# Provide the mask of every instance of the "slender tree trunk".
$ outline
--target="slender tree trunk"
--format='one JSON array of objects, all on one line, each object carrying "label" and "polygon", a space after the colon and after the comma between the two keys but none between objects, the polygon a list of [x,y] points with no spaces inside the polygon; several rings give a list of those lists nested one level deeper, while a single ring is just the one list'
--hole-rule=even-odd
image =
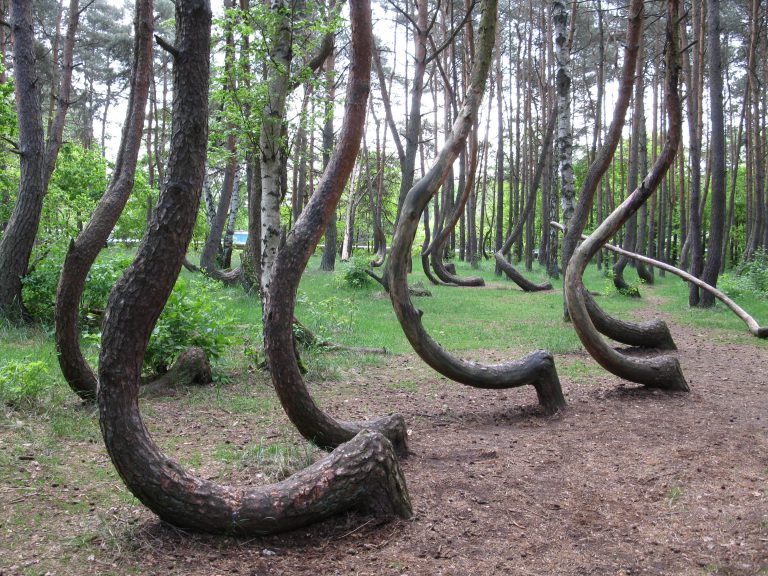
[{"label": "slender tree trunk", "polygon": [[[271,50],[267,97],[263,112],[263,118],[260,137],[261,161],[261,285],[262,294],[266,294],[272,279],[272,267],[279,249],[281,229],[280,214],[281,192],[281,170],[285,153],[283,138],[283,129],[287,94],[289,90],[289,78],[292,49],[291,12],[284,1],[272,3],[271,9],[277,19],[277,35]],[[298,8],[293,6],[294,12]]]},{"label": "slender tree trunk", "polygon": [[[703,252],[701,223],[699,215],[699,207],[701,199],[701,159],[702,133],[700,129],[700,124],[702,85],[703,78],[700,72],[702,65],[704,46],[704,20],[703,7],[701,3],[693,3],[692,17],[693,21],[694,39],[698,45],[693,49],[693,60],[688,68],[686,76],[688,93],[687,104],[688,115],[690,180],[691,184],[688,214],[688,236],[685,242],[689,245],[690,255],[690,273],[697,278],[701,276],[703,264]],[[689,284],[689,306],[698,306],[700,297],[698,287],[693,284]]]},{"label": "slender tree trunk", "polygon": [[22,0],[11,0],[11,12],[10,23],[12,32],[16,102],[19,130],[20,174],[17,200],[3,236],[0,242],[0,290],[0,315],[15,320],[20,320],[24,314],[22,299],[22,278],[26,272],[40,220],[45,190],[44,176],[45,162],[40,87],[36,68],[35,45],[33,26],[32,3]]},{"label": "slender tree trunk", "polygon": [[[567,33],[569,26],[569,15],[565,0],[552,0],[552,17],[555,31],[554,42],[556,66],[556,83],[558,115],[557,137],[555,145],[557,154],[560,179],[560,191],[563,223],[567,230],[575,212],[575,178],[572,160],[573,137],[571,123],[571,92],[570,49]],[[562,270],[566,269],[565,251],[563,251]]]},{"label": "slender tree trunk", "polygon": [[79,15],[79,0],[70,0],[67,28],[62,55],[61,80],[58,90],[56,112],[51,124],[47,141],[43,141],[40,81],[36,65],[34,33],[30,3],[13,0],[11,4],[11,28],[14,40],[14,59],[17,111],[19,122],[20,170],[19,189],[17,200],[0,244],[0,270],[4,271],[0,279],[0,315],[17,321],[25,316],[22,297],[22,278],[26,273],[40,221],[43,202],[62,142],[66,115],[70,104],[72,79],[74,45]]},{"label": "slender tree trunk", "polygon": [[[228,155],[225,167],[223,182],[218,205],[211,227],[200,257],[200,266],[207,274],[214,275],[218,270],[217,255],[221,250],[222,236],[227,225],[238,166],[236,149],[237,141],[235,126],[229,122],[227,129],[227,134],[225,147]],[[226,90],[234,96],[236,88],[233,66],[235,55],[235,45],[233,29],[234,23],[231,18],[227,18],[225,26],[225,52],[224,73],[226,81]],[[226,11],[234,8],[234,0],[225,0],[224,5]]]},{"label": "slender tree trunk", "polygon": [[[325,121],[323,129],[323,168],[327,167],[334,144],[334,129],[333,116],[335,93],[335,57],[333,53],[326,59],[326,78],[327,94],[325,104]],[[337,214],[334,209],[334,213],[325,231],[325,243],[319,269],[332,272],[335,268],[335,262],[337,247]],[[334,1],[330,5],[331,10],[333,9]]]},{"label": "slender tree trunk", "polygon": [[[505,160],[504,156],[503,111],[503,83],[501,61],[501,43],[497,39],[495,72],[496,78],[496,109],[497,115],[496,170],[496,215],[495,238],[493,250],[495,252],[501,249],[504,238],[504,184],[505,180],[504,176]],[[498,276],[502,274],[501,267],[497,261],[494,273]]]},{"label": "slender tree trunk", "polygon": [[55,335],[59,361],[63,374],[73,391],[86,400],[95,400],[97,384],[96,376],[85,359],[80,348],[78,322],[80,302],[88,272],[112,231],[133,189],[136,165],[142,142],[142,133],[152,68],[152,49],[153,15],[151,0],[137,0],[134,25],[135,29],[134,51],[128,107],[123,133],[110,184],[82,232],[71,243],[65,259],[58,285],[55,311],[56,331]]},{"label": "slender tree trunk", "polygon": [[[707,0],[708,16],[708,45],[711,129],[712,164],[711,222],[707,250],[707,258],[701,280],[716,288],[723,252],[726,200],[725,136],[723,102],[723,85],[720,36],[721,32],[719,0]],[[715,297],[710,291],[702,291],[699,305],[706,307],[714,306]]]}]

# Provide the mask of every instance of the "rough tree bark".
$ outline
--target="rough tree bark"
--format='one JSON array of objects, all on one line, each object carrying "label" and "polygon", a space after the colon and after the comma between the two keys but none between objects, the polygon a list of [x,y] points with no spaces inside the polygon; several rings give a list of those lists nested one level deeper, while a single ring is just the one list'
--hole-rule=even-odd
[{"label": "rough tree bark", "polygon": [[407,438],[404,420],[401,416],[393,416],[362,424],[337,421],[325,413],[316,405],[306,389],[296,358],[293,331],[297,287],[309,259],[334,212],[355,162],[365,122],[369,83],[372,41],[371,40],[369,2],[362,1],[351,4],[351,9],[356,16],[353,20],[353,57],[350,67],[344,121],[337,146],[318,187],[277,254],[269,288],[265,293],[264,318],[264,332],[265,352],[273,383],[288,416],[303,436],[323,448],[332,449],[351,439],[363,429],[379,429],[389,438],[398,452],[407,454]]},{"label": "rough tree bark", "polygon": [[97,383],[97,378],[85,359],[80,348],[78,320],[80,303],[87,275],[94,261],[105,244],[127,201],[133,188],[136,165],[141,146],[144,119],[152,70],[152,47],[153,17],[152,0],[136,0],[134,27],[135,31],[132,73],[127,113],[122,137],[109,187],[97,205],[90,219],[77,238],[71,241],[63,266],[57,289],[55,316],[55,337],[60,367],[65,378],[73,391],[85,400],[95,400]]},{"label": "rough tree bark", "polygon": [[22,297],[22,279],[26,274],[40,221],[43,202],[62,142],[65,119],[70,103],[75,38],[79,16],[79,0],[70,0],[67,31],[62,55],[61,76],[56,112],[46,141],[44,140],[41,104],[40,81],[37,66],[31,2],[12,0],[10,25],[14,40],[13,44],[16,103],[17,114],[19,121],[20,173],[17,200],[0,242],[0,310],[0,315],[16,322],[26,318]]},{"label": "rough tree bark", "polygon": [[33,27],[32,3],[21,0],[12,0],[10,22],[13,39],[13,50],[16,102],[19,130],[20,174],[17,200],[0,244],[0,270],[4,271],[0,277],[0,315],[19,321],[24,315],[21,293],[23,276],[25,275],[39,224],[45,191],[43,174],[44,170],[44,141],[40,90],[36,72],[35,43]]},{"label": "rough tree bark", "polygon": [[397,316],[409,341],[421,358],[439,372],[452,379],[474,387],[498,389],[532,384],[536,389],[540,404],[549,412],[565,407],[565,402],[551,355],[540,349],[521,361],[488,366],[455,358],[435,342],[421,324],[421,312],[414,307],[409,297],[406,266],[421,214],[432,196],[436,193],[461,150],[478,112],[491,62],[495,37],[497,0],[484,0],[480,26],[478,55],[473,67],[470,84],[461,110],[435,164],[424,177],[415,184],[406,197],[393,241],[389,275],[390,296]]},{"label": "rough tree bark", "polygon": [[687,391],[688,387],[677,359],[671,356],[637,359],[626,357],[614,350],[603,341],[590,318],[584,297],[583,273],[590,259],[658,187],[673,162],[680,142],[681,132],[681,109],[678,91],[679,69],[678,17],[680,0],[667,0],[665,102],[668,119],[667,139],[663,150],[650,172],[636,190],[574,251],[565,279],[565,293],[569,311],[575,329],[583,345],[596,361],[609,371],[623,378],[651,387]]},{"label": "rough tree bark", "polygon": [[[346,510],[355,509],[380,515],[411,514],[405,483],[388,440],[374,432],[365,431],[326,458],[278,484],[248,489],[220,485],[191,474],[157,448],[141,420],[137,398],[141,360],[150,334],[177,277],[192,232],[202,184],[206,153],[210,31],[211,15],[208,0],[176,0],[176,41],[174,74],[173,131],[166,183],[159,199],[157,213],[134,262],[111,294],[105,320],[98,395],[102,433],[112,461],[131,492],[164,520],[186,529],[241,534],[263,534],[292,529]],[[359,26],[358,6],[369,15],[369,5],[363,1],[352,3],[353,26]]]}]

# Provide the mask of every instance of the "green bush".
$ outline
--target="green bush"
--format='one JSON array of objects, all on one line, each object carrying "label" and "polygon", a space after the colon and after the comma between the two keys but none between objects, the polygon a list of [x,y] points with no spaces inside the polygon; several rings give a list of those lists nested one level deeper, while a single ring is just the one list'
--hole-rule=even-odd
[{"label": "green bush", "polygon": [[5,404],[17,408],[34,404],[42,394],[50,388],[49,370],[43,361],[33,361],[25,362],[10,360],[0,366],[0,397]]},{"label": "green bush", "polygon": [[145,357],[144,365],[146,370],[157,373],[164,373],[180,353],[192,346],[198,346],[205,350],[210,360],[214,362],[222,356],[226,348],[233,343],[235,330],[234,321],[227,313],[227,309],[220,291],[215,290],[214,282],[203,277],[199,277],[192,280],[179,279],[152,333]]},{"label": "green bush", "polygon": [[345,266],[343,270],[342,277],[344,284],[349,287],[355,289],[360,289],[365,288],[371,285],[373,281],[371,277],[367,273],[368,267],[368,263],[365,259],[353,257]]},{"label": "green bush", "polygon": [[[23,294],[25,305],[32,316],[48,326],[54,323],[54,310],[57,286],[67,249],[65,243],[56,243],[39,263],[31,274],[24,278]],[[91,327],[96,326],[106,305],[107,298],[112,288],[132,260],[130,254],[108,250],[102,253],[93,265],[87,278],[81,301],[81,322]]]},{"label": "green bush", "polygon": [[[212,361],[218,360],[232,340],[233,324],[226,311],[226,306],[213,288],[212,281],[202,277],[191,280],[179,279],[152,333],[145,358],[145,372],[164,373],[180,353],[191,346],[198,346],[204,349]],[[89,273],[81,301],[80,321],[84,340],[98,347],[102,315],[112,288],[132,261],[132,256],[126,252],[110,249],[102,252]],[[24,294],[25,304],[32,315],[48,326],[52,326],[57,285],[66,249],[57,243],[48,255],[24,281]]]},{"label": "green bush", "polygon": [[718,282],[718,286],[728,295],[734,297],[749,294],[764,298],[768,298],[768,251],[761,248],[754,253],[753,258],[743,264],[738,274],[725,274],[721,276]]}]

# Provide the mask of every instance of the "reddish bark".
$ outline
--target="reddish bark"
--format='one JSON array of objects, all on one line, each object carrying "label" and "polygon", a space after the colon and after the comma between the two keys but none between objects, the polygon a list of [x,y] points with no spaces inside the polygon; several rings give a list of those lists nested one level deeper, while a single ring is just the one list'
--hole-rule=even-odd
[{"label": "reddish bark", "polygon": [[[192,234],[203,182],[206,154],[211,10],[207,0],[177,0],[172,142],[167,169],[168,180],[161,193],[156,214],[132,264],[111,294],[105,320],[100,361],[100,385],[98,391],[101,427],[110,458],[131,492],[164,520],[186,529],[243,534],[264,534],[292,529],[346,510],[355,509],[379,515],[409,515],[411,510],[405,484],[390,444],[382,435],[367,430],[320,462],[277,484],[247,489],[219,485],[189,473],[156,447],[141,419],[137,398],[142,357],[152,330],[179,273]],[[350,9],[356,22],[361,9],[370,18],[369,4],[355,2]]]},{"label": "reddish bark", "polygon": [[136,4],[134,52],[133,67],[127,114],[122,138],[110,184],[83,230],[70,244],[58,285],[55,313],[56,331],[55,335],[59,361],[63,374],[73,391],[85,400],[94,400],[96,395],[97,378],[85,359],[80,348],[78,323],[79,305],[88,273],[97,256],[105,244],[127,201],[133,188],[136,164],[140,148],[152,66],[152,44],[153,22],[152,0],[138,0]]},{"label": "reddish bark", "polygon": [[369,90],[372,41],[369,9],[367,0],[353,4],[357,17],[353,19],[353,55],[350,67],[344,119],[338,142],[318,187],[276,257],[270,286],[265,295],[264,330],[265,351],[274,385],[288,416],[304,437],[324,448],[333,448],[349,440],[364,428],[380,430],[391,440],[398,452],[407,453],[405,423],[400,415],[361,424],[338,421],[325,413],[316,405],[306,389],[295,355],[293,328],[297,287],[310,257],[333,215],[355,162],[364,127]]}]

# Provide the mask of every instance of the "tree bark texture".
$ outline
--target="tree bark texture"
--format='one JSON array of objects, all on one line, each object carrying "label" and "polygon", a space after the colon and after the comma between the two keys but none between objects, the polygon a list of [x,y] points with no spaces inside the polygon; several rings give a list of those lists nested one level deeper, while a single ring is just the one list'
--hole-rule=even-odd
[{"label": "tree bark texture", "polygon": [[[699,288],[712,294],[716,298],[722,302],[747,325],[751,334],[759,338],[768,338],[768,327],[761,327],[758,322],[735,302],[719,290],[682,270],[671,265],[636,253],[628,252],[621,248],[608,244],[604,244],[603,248],[656,267],[673,274],[688,282],[696,283]],[[588,291],[584,294],[590,314],[592,314]],[[564,227],[560,223],[551,222],[552,226],[562,231]],[[631,344],[637,346],[655,347],[662,348],[663,346],[640,344]],[[601,331],[593,315],[593,321],[598,329],[605,335],[612,336]],[[676,347],[673,342],[669,349],[675,349]],[[581,236],[586,239],[586,235]]]},{"label": "tree bark texture", "polygon": [[436,162],[425,176],[420,179],[409,192],[405,200],[392,245],[389,275],[390,296],[397,316],[409,341],[421,358],[436,370],[454,380],[474,387],[496,389],[532,384],[536,388],[540,403],[548,410],[552,411],[565,407],[565,402],[551,355],[543,350],[536,351],[521,361],[488,366],[458,359],[439,346],[428,334],[421,323],[421,312],[415,308],[410,300],[407,283],[407,263],[421,214],[431,198],[438,190],[449,171],[451,165],[460,153],[477,115],[492,59],[497,13],[497,0],[484,0],[480,25],[477,58],[473,66],[471,80],[463,106],[443,147]]},{"label": "tree bark texture", "polygon": [[299,9],[296,5],[289,9],[286,2],[272,2],[271,8],[277,20],[276,37],[270,55],[271,65],[268,74],[268,92],[263,112],[260,138],[261,160],[261,289],[263,295],[268,291],[272,278],[272,269],[280,244],[281,227],[280,216],[282,167],[285,154],[285,144],[283,138],[283,131],[287,95],[290,87],[290,73],[292,57],[292,37],[291,14]]},{"label": "tree bark texture", "polygon": [[572,160],[573,139],[571,121],[571,91],[570,48],[568,40],[569,14],[565,0],[552,0],[552,17],[555,31],[556,91],[558,123],[556,145],[560,183],[562,214],[563,223],[568,227],[575,209],[575,178]]},{"label": "tree bark texture", "polygon": [[94,401],[96,396],[97,378],[85,359],[80,348],[78,320],[80,302],[88,273],[108,238],[121,214],[133,188],[137,160],[140,151],[152,66],[152,47],[153,19],[152,0],[137,0],[134,25],[135,31],[133,61],[128,107],[121,142],[109,187],[97,205],[88,222],[76,239],[72,240],[64,262],[57,289],[55,316],[56,331],[55,336],[59,362],[63,375],[74,392],[85,400]]},{"label": "tree bark texture", "polygon": [[575,329],[584,346],[597,362],[609,371],[621,377],[647,386],[673,390],[687,391],[688,387],[677,359],[672,356],[638,359],[626,357],[614,350],[603,341],[591,320],[584,297],[583,272],[591,258],[657,188],[673,162],[680,143],[681,131],[681,108],[678,94],[679,62],[678,22],[679,0],[667,0],[665,104],[669,121],[666,143],[662,152],[650,172],[636,190],[600,224],[596,230],[574,251],[565,279],[565,293],[569,311]]},{"label": "tree bark texture", "polygon": [[[330,159],[334,136],[334,107],[336,74],[335,73],[335,55],[332,51],[326,59],[326,83],[325,122],[323,128],[323,170],[327,165]],[[336,210],[334,210],[333,216],[326,226],[323,253],[321,258],[320,269],[324,271],[333,271],[335,267],[338,234],[336,221],[337,217]],[[333,1],[329,7],[333,10]]]},{"label": "tree bark texture", "polygon": [[280,483],[258,488],[241,489],[217,484],[192,475],[160,451],[150,437],[139,415],[137,397],[142,356],[152,329],[172,289],[192,233],[203,179],[206,153],[211,10],[207,0],[178,0],[176,4],[176,60],[174,70],[173,134],[167,172],[168,179],[158,203],[157,216],[140,247],[136,259],[111,294],[105,320],[98,396],[100,412],[100,423],[110,457],[132,493],[164,520],[186,529],[239,534],[266,534],[298,527],[352,508],[383,515],[409,515],[410,509],[405,484],[389,442],[378,433],[364,432],[323,460]]},{"label": "tree bark texture", "polygon": [[44,176],[45,162],[40,88],[36,65],[32,9],[32,2],[21,0],[12,0],[10,23],[12,31],[16,103],[16,110],[18,118],[20,157],[20,173],[17,200],[0,243],[0,310],[2,316],[18,321],[24,316],[22,297],[22,278],[25,274],[39,225],[45,192]]},{"label": "tree bark texture", "polygon": [[264,324],[265,352],[273,383],[288,416],[304,437],[325,449],[332,449],[350,440],[364,428],[379,430],[389,438],[398,452],[407,454],[407,438],[404,420],[400,415],[361,424],[337,421],[325,413],[314,403],[305,386],[295,355],[293,328],[297,288],[306,265],[334,212],[354,165],[364,128],[370,82],[371,40],[370,5],[366,0],[350,5],[353,12],[353,46],[345,108],[345,116],[338,143],[317,189],[286,239],[285,244],[277,254],[269,290],[265,293]]}]

